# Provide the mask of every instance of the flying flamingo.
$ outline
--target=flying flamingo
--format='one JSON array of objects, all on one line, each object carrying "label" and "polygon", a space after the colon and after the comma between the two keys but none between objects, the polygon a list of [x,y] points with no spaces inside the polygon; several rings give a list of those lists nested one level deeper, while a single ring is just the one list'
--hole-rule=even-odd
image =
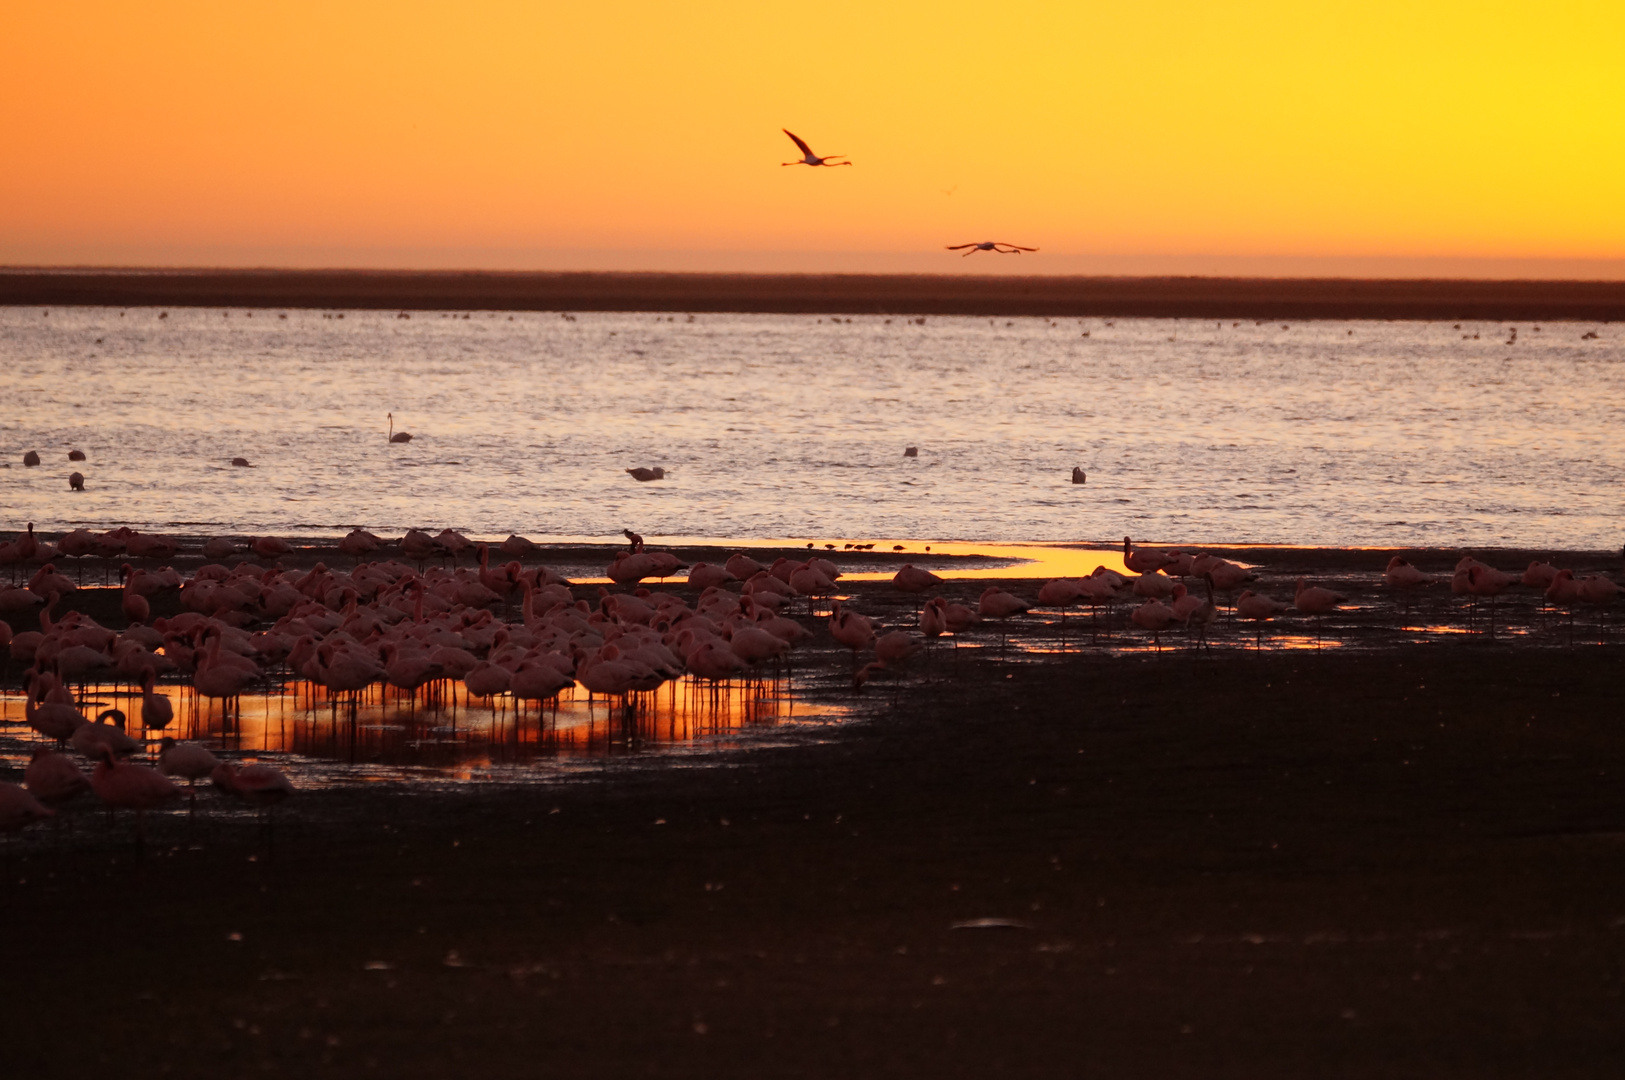
[{"label": "flying flamingo", "polygon": [[847,155],[829,155],[821,157],[815,154],[805,141],[786,129],[781,129],[795,144],[804,156],[796,161],[781,163],[782,166],[800,165],[832,167],[853,164],[848,160],[835,161]]},{"label": "flying flamingo", "polygon": [[967,257],[979,251],[988,251],[1003,254],[1019,254],[1023,252],[1035,252],[1040,249],[1029,247],[1025,247],[1004,242],[984,241],[957,245],[947,246],[946,250],[955,251],[967,249],[963,257]]}]

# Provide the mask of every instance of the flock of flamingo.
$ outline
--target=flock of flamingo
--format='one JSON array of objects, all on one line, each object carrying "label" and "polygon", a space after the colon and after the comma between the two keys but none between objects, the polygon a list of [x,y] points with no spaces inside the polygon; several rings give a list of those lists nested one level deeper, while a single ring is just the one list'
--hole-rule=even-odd
[{"label": "flock of flamingo", "polygon": [[[20,785],[0,783],[0,831],[16,831],[89,790],[109,806],[143,813],[174,803],[203,779],[228,796],[265,809],[293,794],[290,778],[270,765],[225,763],[197,742],[177,742],[166,733],[174,712],[158,681],[188,681],[198,697],[229,710],[235,699],[282,673],[321,686],[336,704],[382,684],[412,696],[432,684],[460,682],[468,696],[541,704],[574,687],[621,701],[685,676],[716,683],[778,667],[824,623],[831,643],[850,652],[854,688],[906,666],[935,639],[996,624],[1003,642],[1012,620],[1034,609],[1093,608],[1127,600],[1131,619],[1160,651],[1163,634],[1183,629],[1192,648],[1205,648],[1226,596],[1232,616],[1253,622],[1258,649],[1265,624],[1293,609],[1318,620],[1346,606],[1347,596],[1299,578],[1290,603],[1257,592],[1255,571],[1214,555],[1123,545],[1124,575],[1101,565],[1087,577],[1050,579],[1031,601],[994,584],[967,604],[942,596],[949,583],[935,573],[905,563],[890,580],[893,590],[919,600],[916,625],[886,629],[843,597],[838,566],[819,556],[763,564],[740,551],[719,565],[697,562],[686,568],[686,593],[642,587],[685,569],[675,554],[647,549],[634,532],[604,572],[622,591],[573,585],[544,565],[524,566],[540,547],[520,535],[486,546],[447,528],[435,537],[415,529],[393,542],[356,528],[335,546],[354,566],[285,570],[275,561],[295,550],[286,540],[260,536],[246,550],[269,564],[220,562],[245,553],[236,542],[216,537],[201,545],[206,562],[187,578],[163,563],[180,551],[177,539],[121,528],[102,533],[75,529],[52,544],[35,536],[31,525],[14,541],[0,546],[0,565],[12,568],[13,585],[0,588],[0,617],[37,619],[38,629],[18,631],[0,620],[0,648],[23,669],[24,720],[41,739]],[[1515,575],[1467,557],[1449,578],[1453,593],[1491,601],[1513,587],[1535,588],[1556,607],[1610,607],[1620,590],[1606,574],[1584,576],[1537,562]],[[126,626],[112,630],[81,610],[55,611],[81,587],[55,563],[92,556],[122,560],[119,609]],[[117,708],[87,718],[88,688],[109,683],[141,686],[140,738]],[[1384,586],[1406,596],[1439,580],[1395,555],[1384,574]],[[152,602],[166,593],[180,613],[153,619]],[[137,762],[157,741],[152,764]]]}]

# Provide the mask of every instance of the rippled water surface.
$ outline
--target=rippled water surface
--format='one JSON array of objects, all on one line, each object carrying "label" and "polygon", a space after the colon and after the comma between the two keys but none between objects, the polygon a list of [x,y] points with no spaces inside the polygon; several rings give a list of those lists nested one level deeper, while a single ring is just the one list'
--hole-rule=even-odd
[{"label": "rippled water surface", "polygon": [[[1619,542],[1625,449],[1625,368],[1618,327],[1569,323],[1507,325],[1398,322],[1222,323],[1187,320],[1083,320],[726,315],[413,313],[205,310],[0,308],[0,386],[5,389],[0,487],[7,516],[46,528],[125,523],[181,531],[316,533],[362,524],[378,531],[451,525],[472,534],[607,537],[629,525],[650,536],[1099,540],[1130,532],[1151,541],[1483,545],[1613,549]],[[634,465],[665,466],[666,480],[640,485],[621,470]],[[416,438],[406,446],[386,442],[387,411]],[[83,471],[87,490],[69,493],[66,476]],[[1074,464],[1088,470],[1086,486],[1068,482]],[[38,469],[20,465],[30,448],[45,459]],[[84,449],[89,461],[69,465],[69,448]]]}]

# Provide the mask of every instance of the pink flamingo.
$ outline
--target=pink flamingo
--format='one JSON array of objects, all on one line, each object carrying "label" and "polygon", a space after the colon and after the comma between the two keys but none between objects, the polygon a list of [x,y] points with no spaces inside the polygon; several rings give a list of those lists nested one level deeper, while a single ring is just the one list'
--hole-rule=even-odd
[{"label": "pink flamingo", "polygon": [[24,775],[24,782],[29,791],[47,805],[56,806],[69,801],[90,788],[89,780],[67,754],[45,748],[37,748],[33,753]]},{"label": "pink flamingo", "polygon": [[1276,601],[1269,597],[1246,589],[1236,600],[1235,613],[1242,618],[1254,621],[1257,627],[1255,645],[1256,649],[1261,649],[1262,624],[1287,609],[1287,605]]},{"label": "pink flamingo", "polygon": [[1308,586],[1305,578],[1299,577],[1297,581],[1294,605],[1300,612],[1315,616],[1318,649],[1321,643],[1321,619],[1325,614],[1337,611],[1338,605],[1347,601],[1347,597],[1319,586]]},{"label": "pink flamingo", "polygon": [[92,773],[90,783],[97,796],[112,809],[122,808],[133,810],[136,816],[138,848],[144,848],[144,815],[146,811],[160,808],[170,801],[180,797],[180,793],[173,783],[148,766],[117,760],[110,748],[99,746],[94,749],[99,760]]},{"label": "pink flamingo", "polygon": [[55,812],[23,788],[13,783],[0,783],[0,832],[16,833],[30,824],[55,816]]},{"label": "pink flamingo", "polygon": [[944,579],[929,571],[917,568],[911,564],[904,564],[893,577],[892,583],[895,588],[904,593],[915,594],[926,592],[942,584]]},{"label": "pink flamingo", "polygon": [[920,614],[920,629],[927,638],[937,638],[947,631],[946,601],[938,597],[927,601]]},{"label": "pink flamingo", "polygon": [[873,623],[869,618],[844,608],[838,600],[833,606],[829,622],[829,628],[832,635],[838,642],[852,651],[853,664],[855,668],[858,651],[872,646],[875,638]]},{"label": "pink flamingo", "polygon": [[1131,619],[1135,624],[1152,633],[1155,647],[1160,653],[1160,633],[1177,621],[1175,613],[1172,608],[1156,599],[1150,599],[1132,611]]},{"label": "pink flamingo", "polygon": [[1129,536],[1125,535],[1123,543],[1125,565],[1129,570],[1142,574],[1154,572],[1167,564],[1169,558],[1159,553],[1135,548]]}]

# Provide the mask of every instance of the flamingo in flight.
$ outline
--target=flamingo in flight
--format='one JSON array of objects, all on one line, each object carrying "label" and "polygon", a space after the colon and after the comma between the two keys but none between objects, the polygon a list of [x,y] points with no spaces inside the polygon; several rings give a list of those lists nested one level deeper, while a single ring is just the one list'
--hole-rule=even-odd
[{"label": "flamingo in flight", "polygon": [[1004,242],[984,241],[984,242],[947,246],[946,250],[953,251],[967,249],[963,257],[967,257],[979,251],[988,251],[1003,254],[1019,254],[1023,252],[1035,252],[1040,249],[1029,247],[1025,247]]},{"label": "flamingo in flight", "polygon": [[832,155],[821,157],[815,154],[805,141],[786,129],[781,129],[795,144],[804,156],[796,161],[780,163],[785,166],[802,164],[815,167],[823,166],[832,167],[853,164],[848,160],[834,160],[846,155]]}]

